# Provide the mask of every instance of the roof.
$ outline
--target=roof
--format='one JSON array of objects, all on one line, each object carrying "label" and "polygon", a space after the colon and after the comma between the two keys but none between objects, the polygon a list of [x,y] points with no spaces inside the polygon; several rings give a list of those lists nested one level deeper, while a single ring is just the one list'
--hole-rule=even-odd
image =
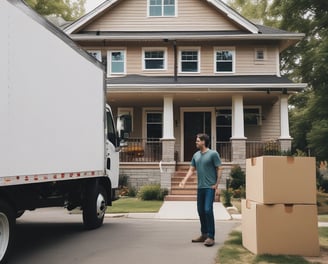
[{"label": "roof", "polygon": [[153,77],[138,75],[128,75],[123,77],[113,77],[107,79],[107,87],[110,91],[114,91],[116,89],[121,92],[125,89],[131,91],[136,90],[140,91],[143,90],[148,91],[152,90],[157,91],[162,91],[162,89],[168,89],[176,91],[191,91],[195,89],[201,89],[208,90],[208,89],[220,91],[227,90],[231,91],[231,89],[240,90],[247,89],[248,91],[257,90],[283,91],[281,89],[287,89],[290,91],[301,91],[306,87],[306,83],[294,83],[286,77],[279,77],[275,75],[256,75],[234,76],[178,76],[176,82],[174,76],[157,76]]},{"label": "roof", "polygon": [[[123,0],[106,0],[101,4],[93,10],[71,24],[64,29],[67,34],[72,34],[85,25],[91,22],[92,20],[101,15],[114,5]],[[211,4],[220,11],[225,14],[230,19],[239,25],[246,30],[252,33],[258,33],[258,28],[251,22],[242,16],[237,12],[224,3],[220,0],[203,0]]]},{"label": "roof", "polygon": [[10,3],[18,8],[35,21],[51,32],[59,38],[77,52],[82,56],[103,70],[105,69],[104,65],[102,64],[96,59],[90,55],[81,47],[76,43],[69,37],[59,28],[43,17],[36,12],[22,0],[6,0]]}]

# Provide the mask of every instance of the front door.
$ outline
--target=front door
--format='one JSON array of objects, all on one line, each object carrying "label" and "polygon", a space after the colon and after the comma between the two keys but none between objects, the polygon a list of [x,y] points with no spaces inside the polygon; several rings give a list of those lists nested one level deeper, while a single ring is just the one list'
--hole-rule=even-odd
[{"label": "front door", "polygon": [[192,158],[193,154],[197,151],[195,143],[196,139],[196,135],[200,133],[206,133],[210,138],[211,140],[212,132],[212,121],[211,123],[212,116],[212,112],[208,111],[209,112],[184,112],[184,161],[190,161]]}]

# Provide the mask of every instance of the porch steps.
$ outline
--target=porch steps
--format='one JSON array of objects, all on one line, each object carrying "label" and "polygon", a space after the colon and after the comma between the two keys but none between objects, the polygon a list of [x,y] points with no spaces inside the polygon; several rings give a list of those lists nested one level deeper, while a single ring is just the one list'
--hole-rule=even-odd
[{"label": "porch steps", "polygon": [[185,176],[189,168],[189,166],[183,165],[182,166],[178,166],[177,170],[173,176],[171,180],[171,189],[170,194],[165,197],[165,201],[196,201],[197,199],[197,178],[196,174],[192,175],[188,180],[184,188],[180,188],[179,185]]}]

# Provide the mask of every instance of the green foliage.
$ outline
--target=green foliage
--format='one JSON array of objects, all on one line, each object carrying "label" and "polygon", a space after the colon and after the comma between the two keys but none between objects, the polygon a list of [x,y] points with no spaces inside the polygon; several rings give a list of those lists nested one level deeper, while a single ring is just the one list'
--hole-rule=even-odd
[{"label": "green foliage", "polygon": [[220,191],[222,192],[223,201],[224,199],[223,205],[226,207],[231,207],[232,205],[231,201],[233,194],[233,192],[231,188],[226,189],[228,190],[224,190]]},{"label": "green foliage", "polygon": [[231,179],[232,179],[230,183],[230,187],[234,190],[240,189],[241,187],[245,187],[245,173],[239,165],[232,167],[230,174]]},{"label": "green foliage", "polygon": [[287,31],[304,33],[305,37],[298,43],[283,51],[281,55],[281,70],[284,75],[297,82],[308,83],[308,87],[304,92],[296,94],[289,100],[290,106],[290,132],[293,139],[292,151],[298,149],[306,153],[310,153],[315,156],[320,160],[328,160],[328,146],[327,142],[328,130],[328,35],[327,24],[328,26],[328,1],[288,0],[229,0],[228,4],[238,11],[247,18],[251,20],[259,20],[265,25],[279,28]]},{"label": "green foliage", "polygon": [[25,0],[28,5],[32,7],[35,11],[44,16],[50,15],[54,15],[62,17],[64,20],[69,21],[73,21],[85,14],[85,9],[84,7],[86,0],[74,0],[76,1],[70,0]]},{"label": "green foliage", "polygon": [[279,141],[273,140],[269,140],[271,141],[267,141],[264,146],[264,155],[270,155],[275,156],[280,155],[281,151],[280,153],[280,146],[278,142]]},{"label": "green foliage", "polygon": [[139,193],[138,191],[137,197],[141,199],[146,201],[149,200],[160,200],[160,201],[164,200],[164,198],[168,193],[169,192],[165,189],[161,189],[161,188],[159,184],[153,184],[151,185],[146,185],[140,188]]}]

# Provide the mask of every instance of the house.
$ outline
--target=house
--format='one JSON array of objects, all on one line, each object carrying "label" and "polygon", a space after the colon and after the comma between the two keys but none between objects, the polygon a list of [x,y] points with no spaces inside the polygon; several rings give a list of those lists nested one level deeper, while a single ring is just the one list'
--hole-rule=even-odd
[{"label": "house", "polygon": [[65,28],[65,32],[76,42],[87,50],[107,66],[107,99],[117,116],[129,114],[132,118],[132,131],[122,149],[121,162],[121,175],[127,176],[133,185],[138,186],[152,182],[160,182],[162,187],[171,188],[172,178],[176,170],[183,165],[188,165],[195,150],[195,137],[198,132],[205,132],[211,136],[211,148],[217,149],[221,156],[225,169],[224,176],[229,175],[229,168],[237,164],[245,168],[245,159],[254,156],[262,155],[266,142],[274,142],[273,146],[285,150],[291,149],[291,139],[289,131],[288,108],[288,97],[292,94],[301,91],[307,86],[303,83],[294,83],[280,74],[280,53],[303,38],[303,34],[289,32],[254,24],[243,17],[219,0],[110,0],[104,2],[92,11]]}]

